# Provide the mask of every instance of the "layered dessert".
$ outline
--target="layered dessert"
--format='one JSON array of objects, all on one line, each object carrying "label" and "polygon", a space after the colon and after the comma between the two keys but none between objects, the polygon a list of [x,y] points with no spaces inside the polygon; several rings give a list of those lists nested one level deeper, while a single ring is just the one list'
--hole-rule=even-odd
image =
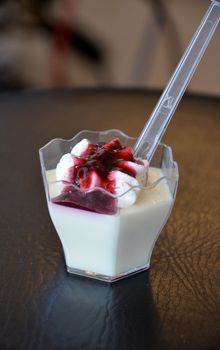
[{"label": "layered dessert", "polygon": [[46,179],[49,193],[48,198],[48,205],[51,217],[63,246],[67,268],[69,272],[85,275],[109,281],[115,280],[132,273],[148,268],[153,247],[158,236],[169,215],[174,199],[174,191],[169,185],[169,180],[161,167],[150,166],[145,159],[135,159],[130,145],[122,146],[118,137],[106,142],[93,143],[85,137],[73,146],[69,153],[64,153],[53,169],[46,169]]}]

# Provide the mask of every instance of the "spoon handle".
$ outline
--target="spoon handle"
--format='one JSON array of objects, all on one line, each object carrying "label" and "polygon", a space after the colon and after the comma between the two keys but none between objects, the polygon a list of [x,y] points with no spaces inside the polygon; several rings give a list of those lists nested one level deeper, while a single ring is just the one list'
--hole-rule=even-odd
[{"label": "spoon handle", "polygon": [[143,157],[150,161],[172,117],[189,83],[193,75],[195,70],[201,59],[216,29],[220,19],[220,1],[212,1],[206,13],[181,59],[168,84],[161,96],[156,106],[141,133],[134,147],[134,153],[136,157]]}]

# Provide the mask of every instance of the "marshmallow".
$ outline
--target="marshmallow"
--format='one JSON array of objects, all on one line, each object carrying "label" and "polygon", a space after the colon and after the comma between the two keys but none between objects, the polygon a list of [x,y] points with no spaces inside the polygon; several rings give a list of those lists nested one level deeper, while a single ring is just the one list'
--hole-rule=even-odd
[{"label": "marshmallow", "polygon": [[87,149],[89,144],[90,144],[90,141],[87,139],[82,139],[80,142],[75,145],[71,151],[71,154],[74,156],[78,157],[82,155]]},{"label": "marshmallow", "polygon": [[137,179],[125,173],[118,170],[112,170],[114,171],[110,171],[108,177],[109,180],[114,181],[116,182],[116,186],[117,188],[117,183],[119,183],[123,182],[129,184],[131,188],[132,187],[139,186]]},{"label": "marshmallow", "polygon": [[74,160],[73,156],[69,153],[67,153],[62,156],[58,164],[57,163],[56,172],[56,177],[57,181],[70,181],[69,176],[69,170],[74,164]]},{"label": "marshmallow", "polygon": [[137,194],[139,190],[139,188],[134,186],[139,186],[137,179],[129,175],[118,170],[114,170],[109,173],[108,178],[109,180],[114,181],[115,181],[115,194],[118,198],[118,207],[121,208],[126,208],[134,204],[136,200]]},{"label": "marshmallow", "polygon": [[[136,191],[127,183],[121,182],[117,182],[115,190],[115,195],[118,196],[118,203],[117,203],[119,208],[126,208],[134,204],[136,200],[137,194],[136,196]],[[121,195],[123,196],[120,196]]]}]

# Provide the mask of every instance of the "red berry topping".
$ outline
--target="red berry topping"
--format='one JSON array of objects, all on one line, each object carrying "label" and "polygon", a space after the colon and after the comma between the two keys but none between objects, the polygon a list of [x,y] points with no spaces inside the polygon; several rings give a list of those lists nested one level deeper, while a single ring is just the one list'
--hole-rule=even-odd
[{"label": "red berry topping", "polygon": [[[134,177],[136,176],[135,164],[137,163],[133,156],[131,146],[123,147],[117,137],[111,141],[106,143],[89,144],[86,150],[78,157],[74,157],[74,166],[69,169],[69,175],[70,181],[74,186],[68,184],[64,189],[61,195],[54,200],[56,203],[85,209],[103,213],[111,214],[116,212],[116,202],[114,198],[101,190],[99,189],[101,188],[113,194],[115,193],[115,180],[110,176],[108,177],[109,173],[115,170],[118,170]],[[91,191],[86,191],[84,190],[95,188]]]}]

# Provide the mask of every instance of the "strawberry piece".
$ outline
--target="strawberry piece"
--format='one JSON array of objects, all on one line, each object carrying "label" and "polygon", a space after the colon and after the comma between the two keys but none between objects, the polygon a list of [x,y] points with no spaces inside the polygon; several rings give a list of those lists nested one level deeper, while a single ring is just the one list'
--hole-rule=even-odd
[{"label": "strawberry piece", "polygon": [[118,165],[120,169],[120,171],[121,171],[133,177],[136,177],[136,170],[134,165],[135,164],[129,161],[122,161],[118,163]]},{"label": "strawberry piece", "polygon": [[94,154],[97,152],[98,146],[94,144],[89,144],[86,150],[84,150],[84,151],[81,155],[82,157],[86,157]]},{"label": "strawberry piece", "polygon": [[101,184],[101,180],[98,174],[94,170],[90,170],[87,177],[88,177],[87,188],[91,188],[100,187]]},{"label": "strawberry piece", "polygon": [[132,147],[128,146],[129,147],[126,147],[120,150],[116,153],[116,157],[119,159],[121,159],[134,162],[135,160],[132,153]]},{"label": "strawberry piece", "polygon": [[103,147],[108,150],[120,150],[122,148],[119,138],[116,138],[107,143],[105,143]]},{"label": "strawberry piece", "polygon": [[82,189],[87,189],[91,188],[98,187],[101,185],[101,180],[99,176],[94,170],[90,170],[86,167],[81,167],[80,169],[79,167],[77,174],[75,178],[75,183]]}]

